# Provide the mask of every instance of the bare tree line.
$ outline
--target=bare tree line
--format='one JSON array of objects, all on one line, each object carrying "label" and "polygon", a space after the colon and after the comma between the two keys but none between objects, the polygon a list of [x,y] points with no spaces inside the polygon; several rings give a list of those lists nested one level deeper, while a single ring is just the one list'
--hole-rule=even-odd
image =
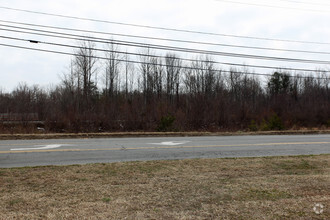
[{"label": "bare tree line", "polygon": [[[210,130],[214,131],[225,130],[259,130],[280,129],[296,127],[313,127],[330,126],[330,77],[323,72],[316,72],[309,77],[292,76],[292,72],[274,71],[271,76],[265,79],[255,75],[246,68],[232,68],[226,71],[217,66],[210,56],[202,56],[197,58],[192,62],[187,63],[176,54],[171,52],[162,57],[154,55],[152,50],[148,49],[141,51],[136,64],[132,63],[130,56],[119,52],[119,47],[110,42],[105,53],[106,60],[100,61],[95,57],[95,45],[91,42],[87,41],[82,43],[72,59],[69,70],[63,75],[60,85],[47,90],[38,87],[21,84],[10,93],[0,92],[0,113],[38,113],[40,120],[45,122],[45,129],[51,131],[84,132],[107,131],[130,131],[145,130],[149,131],[162,130],[167,131]],[[13,129],[7,126],[0,122],[0,126],[4,130]]]}]

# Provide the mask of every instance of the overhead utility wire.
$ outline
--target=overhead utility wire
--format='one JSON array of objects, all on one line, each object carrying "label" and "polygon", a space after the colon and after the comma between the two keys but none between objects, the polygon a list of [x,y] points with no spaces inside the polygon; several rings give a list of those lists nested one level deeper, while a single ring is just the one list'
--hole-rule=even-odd
[{"label": "overhead utility wire", "polygon": [[[72,53],[59,51],[42,49],[27,47],[19,46],[15,45],[5,44],[0,43],[0,46],[2,46],[20,49],[31,50],[35,51],[52,53],[64,55],[76,56],[80,56],[85,57],[98,59],[105,60],[109,60],[109,58],[98,56],[88,56],[82,55],[78,53]],[[134,61],[126,59],[118,59],[116,58],[111,60],[122,62],[125,62],[137,64],[144,64],[160,66],[166,66],[165,64],[155,63],[146,62],[138,61]],[[171,67],[188,69],[197,70],[203,70],[205,71],[210,69],[199,68],[197,67],[181,66],[175,66],[171,65]],[[248,74],[255,75],[268,76],[272,76],[268,74],[249,73],[245,73]],[[230,71],[225,71],[219,70],[222,72],[232,72]],[[309,78],[311,77],[307,77],[305,78]]]},{"label": "overhead utility wire", "polygon": [[323,3],[311,2],[296,1],[294,0],[276,0],[278,1],[287,2],[301,4],[310,5],[325,6],[330,6],[330,4]]},{"label": "overhead utility wire", "polygon": [[22,12],[36,14],[56,17],[72,19],[77,20],[88,21],[102,23],[113,24],[117,25],[135,27],[160,30],[166,31],[179,32],[194,34],[206,35],[215,36],[229,37],[238,38],[251,39],[255,40],[276,41],[286,42],[297,43],[310,44],[329,45],[330,43],[319,42],[309,41],[305,41],[291,40],[285,39],[267,38],[251,36],[235,35],[219,33],[206,32],[198,31],[183,29],[169,28],[156,26],[146,25],[134,24],[130,23],[118,22],[103,20],[87,18],[74,16],[63,15],[51,13],[41,12],[29,10],[13,8],[10,7],[0,6],[0,9],[4,9],[9,10]]},{"label": "overhead utility wire", "polygon": [[[15,48],[20,49],[30,50],[42,52],[52,53],[64,55],[76,56],[80,56],[104,60],[109,60],[109,58],[98,56],[86,56],[74,53],[71,53],[59,51],[40,49],[20,46],[0,43],[0,46]],[[137,64],[152,65],[166,67],[167,65],[159,63],[152,63],[139,61],[135,61],[124,59],[112,59],[115,61],[131,63]],[[222,73],[237,73],[246,75],[267,76],[269,77],[272,76],[271,74],[253,73],[237,71],[231,70],[233,71],[219,70],[214,69],[213,71],[218,71]],[[176,68],[188,69],[193,70],[197,70],[210,71],[210,69],[206,69],[202,68],[185,66],[177,66],[171,65],[171,67]],[[301,76],[295,75],[297,76],[288,75],[288,77],[305,78],[309,79],[311,78],[318,79],[329,80],[329,78],[317,77]]]},{"label": "overhead utility wire", "polygon": [[285,9],[295,10],[299,11],[316,12],[329,13],[330,11],[328,10],[310,9],[298,8],[288,7],[280,6],[270,5],[255,3],[250,3],[238,1],[224,0],[213,0],[219,2],[224,2],[236,4],[246,5],[262,7],[274,8]]},{"label": "overhead utility wire", "polygon": [[[36,27],[47,28],[61,30],[71,31],[78,32],[82,32],[94,34],[101,34],[113,36],[117,36],[133,38],[137,38],[155,40],[174,42],[185,43],[204,45],[217,46],[227,47],[240,48],[250,49],[265,50],[275,51],[288,52],[302,53],[319,54],[325,54],[330,55],[330,52],[302,50],[284,49],[265,47],[250,46],[236,45],[217,43],[215,43],[196,41],[184,40],[165,38],[151,37],[136,35],[122,34],[106,32],[94,31],[80,29],[66,28],[53,26],[43,25],[32,24],[28,23],[16,22],[1,20],[0,21],[0,22],[14,24],[29,26]],[[0,26],[25,29],[20,27],[9,25],[4,25],[0,24]]]},{"label": "overhead utility wire", "polygon": [[[249,54],[222,52],[210,50],[205,50],[193,49],[181,47],[176,47],[153,44],[139,43],[130,41],[114,40],[110,40],[102,38],[89,37],[78,35],[47,31],[40,31],[42,32],[59,34],[71,36],[76,36],[81,37],[87,40],[98,43],[108,43],[110,42],[119,45],[134,47],[145,48],[150,49],[170,51],[174,51],[187,53],[204,54],[228,57],[236,57],[248,59],[271,60],[283,62],[295,62],[304,63],[325,64],[330,64],[330,61],[317,60],[307,59],[303,59],[283,57],[265,56]],[[97,39],[103,39],[101,40],[95,40]],[[3,29],[0,28],[0,30],[5,30]]]},{"label": "overhead utility wire", "polygon": [[[330,71],[319,70],[315,70],[300,68],[295,68],[277,67],[271,66],[255,65],[241,64],[226,62],[221,62],[210,60],[200,60],[203,62],[209,62],[209,63],[225,65],[231,66],[250,67],[254,68],[271,69],[277,69],[290,71],[294,71],[315,72],[323,72],[327,73]],[[33,43],[45,44],[54,46],[67,47],[77,49],[84,49],[85,47],[80,46],[76,46],[65,44],[61,44],[57,43],[49,42],[34,40],[18,38],[13,37],[3,36],[0,35],[0,38],[8,39],[12,40],[23,41]],[[162,56],[149,54],[144,54],[129,52],[125,52],[117,50],[111,50],[95,48],[91,48],[91,50],[95,51],[111,53],[115,53],[128,55],[139,56],[157,58],[166,58],[166,56]],[[193,59],[181,58],[177,57],[176,59],[184,61],[193,62],[197,61],[195,60],[197,59]]]}]

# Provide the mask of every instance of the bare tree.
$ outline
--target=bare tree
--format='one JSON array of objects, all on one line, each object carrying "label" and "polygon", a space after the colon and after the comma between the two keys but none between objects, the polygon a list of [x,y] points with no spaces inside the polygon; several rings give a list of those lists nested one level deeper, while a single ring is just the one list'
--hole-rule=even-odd
[{"label": "bare tree", "polygon": [[152,71],[152,61],[150,49],[145,50],[147,51],[141,53],[140,58],[141,62],[140,67],[141,77],[142,89],[144,96],[145,104],[150,103],[153,91],[154,84],[153,80],[154,82]]},{"label": "bare tree", "polygon": [[163,89],[163,71],[164,73],[162,62],[161,64],[161,59],[155,57],[151,59],[152,69],[152,74],[153,90],[154,90],[153,92],[157,93],[158,98],[161,98],[162,93]]},{"label": "bare tree", "polygon": [[97,70],[96,66],[97,62],[97,59],[95,55],[95,44],[90,41],[84,41],[80,46],[80,48],[75,52],[74,65],[74,73],[76,77],[79,91],[82,86],[83,99],[82,100],[83,104],[83,108],[87,108],[90,104],[90,100],[92,95],[94,95],[97,89],[97,82],[92,80],[93,78],[97,79]]},{"label": "bare tree", "polygon": [[182,65],[182,60],[175,55],[177,54],[169,53],[168,53],[165,58],[166,68],[166,87],[165,85],[166,91],[166,95],[168,100],[172,101],[173,99],[174,94],[176,94],[178,99],[179,92],[180,80],[180,76]]},{"label": "bare tree", "polygon": [[205,74],[204,81],[205,79],[204,86],[205,84],[204,92],[205,96],[209,98],[213,97],[214,91],[215,93],[216,83],[216,70],[214,66],[214,62],[211,57],[206,56],[203,62],[203,68],[205,68]]},{"label": "bare tree", "polygon": [[119,59],[121,58],[119,53],[118,52],[118,46],[116,46],[111,40],[111,42],[107,44],[108,49],[107,47],[106,55],[107,59],[105,62],[105,75],[104,73],[105,84],[106,88],[105,89],[108,96],[112,97],[114,94],[115,91],[116,93],[118,89],[119,79],[118,80],[120,69],[120,63]]}]

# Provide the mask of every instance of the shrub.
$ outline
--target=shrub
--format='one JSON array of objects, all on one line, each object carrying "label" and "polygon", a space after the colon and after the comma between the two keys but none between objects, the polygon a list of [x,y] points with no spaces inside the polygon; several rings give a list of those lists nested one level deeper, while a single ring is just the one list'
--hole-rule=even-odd
[{"label": "shrub", "polygon": [[282,130],[284,129],[284,125],[282,121],[278,115],[277,114],[273,114],[269,119],[268,121],[264,120],[263,121],[261,126],[262,130],[266,131],[269,130]]},{"label": "shrub", "polygon": [[258,129],[257,125],[255,120],[251,120],[249,127],[249,130],[252,131],[257,131]]},{"label": "shrub", "polygon": [[163,116],[160,121],[158,126],[157,131],[161,132],[165,132],[170,131],[173,129],[173,124],[175,120],[175,117],[171,115],[167,116]]}]

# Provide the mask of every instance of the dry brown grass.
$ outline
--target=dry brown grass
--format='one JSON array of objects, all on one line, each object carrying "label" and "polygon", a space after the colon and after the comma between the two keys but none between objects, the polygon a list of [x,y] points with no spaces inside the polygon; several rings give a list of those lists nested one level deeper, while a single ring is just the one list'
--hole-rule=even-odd
[{"label": "dry brown grass", "polygon": [[[138,162],[65,166],[56,166],[29,168],[0,169],[0,219],[330,219],[330,154],[319,156],[285,157],[236,159],[204,159],[169,161]],[[325,206],[323,214],[318,215],[313,212],[314,203],[321,203]]]},{"label": "dry brown grass", "polygon": [[330,134],[330,130],[322,129],[316,129],[308,130],[304,129],[298,130],[273,131],[263,131],[249,132],[245,131],[229,132],[176,132],[124,132],[102,133],[47,133],[25,134],[0,134],[0,140],[14,140],[41,139],[57,139],[80,138],[99,138],[122,137],[170,137],[179,136],[179,137],[186,136],[226,136],[249,135],[295,135],[318,134]]}]

